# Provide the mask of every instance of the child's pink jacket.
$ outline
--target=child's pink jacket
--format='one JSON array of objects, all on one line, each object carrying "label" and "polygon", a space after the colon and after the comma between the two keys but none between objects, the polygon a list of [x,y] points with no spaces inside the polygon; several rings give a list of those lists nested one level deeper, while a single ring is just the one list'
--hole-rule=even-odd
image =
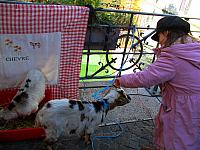
[{"label": "child's pink jacket", "polygon": [[160,57],[152,64],[144,70],[133,74],[123,75],[120,79],[120,83],[122,87],[130,87],[134,88],[139,87],[149,87],[153,85],[161,85],[162,97],[162,102],[159,113],[156,118],[155,142],[159,149],[174,150],[200,150],[200,43],[189,43],[185,44],[175,44],[170,47],[161,49]]}]

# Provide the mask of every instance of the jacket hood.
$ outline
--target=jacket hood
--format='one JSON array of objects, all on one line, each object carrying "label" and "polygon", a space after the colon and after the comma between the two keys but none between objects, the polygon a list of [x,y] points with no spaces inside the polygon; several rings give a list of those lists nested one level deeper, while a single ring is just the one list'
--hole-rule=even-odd
[{"label": "jacket hood", "polygon": [[180,44],[176,44],[169,47],[163,49],[162,51],[164,51],[171,54],[172,55],[178,58],[183,59],[187,61],[200,69],[200,43],[196,42],[194,43]]}]

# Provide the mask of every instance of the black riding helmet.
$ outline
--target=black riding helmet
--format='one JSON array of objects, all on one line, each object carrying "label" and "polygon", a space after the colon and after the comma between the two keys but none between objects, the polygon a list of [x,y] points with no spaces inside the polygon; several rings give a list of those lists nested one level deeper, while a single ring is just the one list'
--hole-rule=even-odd
[{"label": "black riding helmet", "polygon": [[186,21],[177,16],[168,16],[161,18],[157,23],[156,32],[152,37],[151,36],[152,40],[156,41],[160,41],[159,40],[158,34],[161,32],[166,31],[172,29],[170,30],[175,30],[184,31],[186,34],[190,32],[190,24]]}]

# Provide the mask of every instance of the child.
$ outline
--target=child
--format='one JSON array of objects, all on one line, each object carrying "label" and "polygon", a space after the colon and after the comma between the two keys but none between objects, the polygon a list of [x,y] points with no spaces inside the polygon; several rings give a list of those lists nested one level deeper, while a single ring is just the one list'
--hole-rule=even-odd
[{"label": "child", "polygon": [[200,42],[189,34],[190,32],[190,24],[186,21],[177,16],[168,16],[163,18],[162,18],[157,22],[156,33],[152,37],[153,40],[158,41],[161,47],[159,51],[157,60],[142,71],[136,73],[124,75],[116,79],[115,85],[118,86],[133,88],[142,87],[149,87],[155,85],[160,85],[162,97],[162,103],[155,120],[156,124],[154,141],[158,149],[167,150],[200,150]]}]

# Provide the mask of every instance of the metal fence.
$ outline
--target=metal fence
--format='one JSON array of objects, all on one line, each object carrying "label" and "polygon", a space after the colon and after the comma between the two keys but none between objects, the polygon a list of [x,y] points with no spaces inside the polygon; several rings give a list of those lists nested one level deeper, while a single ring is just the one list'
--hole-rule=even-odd
[{"label": "metal fence", "polygon": [[[170,14],[161,14],[141,12],[129,11],[122,10],[102,9],[94,9],[89,21],[85,44],[83,52],[83,56],[80,80],[83,81],[87,81],[92,79],[99,80],[108,80],[114,78],[117,73],[120,76],[125,73],[135,72],[135,71],[144,69],[147,65],[151,63],[155,60],[155,56],[152,49],[158,46],[157,42],[152,41],[150,37],[154,32],[156,26],[156,22],[163,16],[173,16]],[[98,13],[114,13],[121,14],[122,18],[125,15],[129,22],[125,25],[116,24],[114,25],[99,23],[98,18],[94,17],[95,13],[98,17]],[[181,17],[190,22],[191,26],[192,32],[198,38],[200,34],[200,30],[197,26],[200,22],[200,18],[185,17]]]}]

